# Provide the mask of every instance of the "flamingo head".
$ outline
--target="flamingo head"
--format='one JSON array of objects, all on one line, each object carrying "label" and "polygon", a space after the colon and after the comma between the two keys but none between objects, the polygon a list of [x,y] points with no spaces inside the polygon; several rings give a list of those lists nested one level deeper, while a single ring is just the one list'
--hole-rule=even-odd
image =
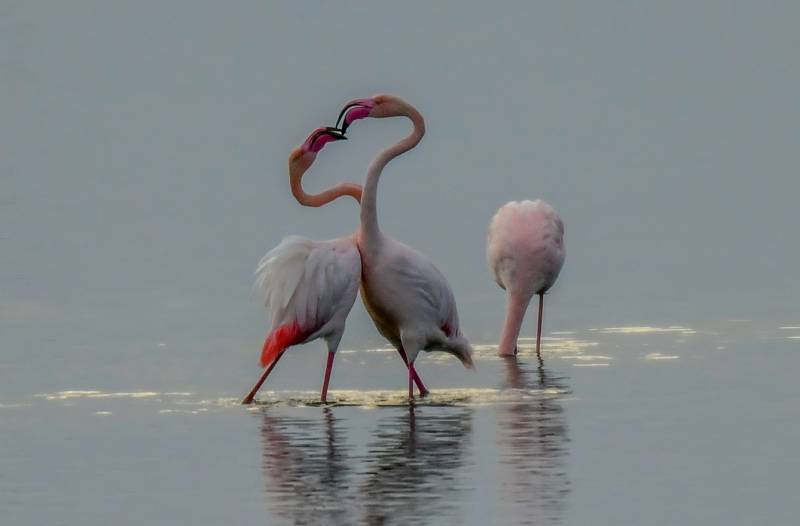
[{"label": "flamingo head", "polygon": [[448,342],[440,349],[454,356],[468,369],[475,370],[475,366],[472,358],[473,350],[468,341],[459,333],[458,335],[449,337]]},{"label": "flamingo head", "polygon": [[340,129],[342,133],[346,132],[347,128],[356,120],[362,119],[367,117],[380,118],[400,116],[408,114],[409,105],[404,101],[398,97],[391,95],[379,95],[369,98],[355,99],[347,103],[340,113],[335,126]]},{"label": "flamingo head", "polygon": [[321,151],[328,142],[343,140],[347,138],[337,129],[329,127],[318,128],[312,132],[301,146],[292,151],[289,158],[290,165],[304,171],[307,170],[314,161],[318,152]]}]

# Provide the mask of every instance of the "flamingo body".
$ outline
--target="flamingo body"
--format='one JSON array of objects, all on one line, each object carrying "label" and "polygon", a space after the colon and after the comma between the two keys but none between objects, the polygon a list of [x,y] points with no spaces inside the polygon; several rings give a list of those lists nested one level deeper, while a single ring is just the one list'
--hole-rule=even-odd
[{"label": "flamingo body", "polygon": [[[525,311],[534,293],[540,295],[540,305],[543,305],[543,294],[555,283],[565,259],[563,222],[553,208],[542,200],[514,202],[505,203],[497,212],[490,222],[487,244],[487,261],[496,281],[508,294],[507,314],[499,349],[501,355],[515,354],[517,339]],[[539,338],[537,333],[537,353]]]},{"label": "flamingo body", "polygon": [[420,351],[443,351],[455,355],[467,368],[472,368],[471,347],[461,333],[454,296],[444,276],[427,257],[384,234],[379,227],[377,209],[377,188],[382,171],[391,160],[414,148],[424,136],[425,124],[422,115],[411,105],[395,96],[380,95],[367,99],[359,99],[349,102],[339,115],[343,133],[356,120],[366,118],[406,117],[412,122],[413,130],[408,136],[379,153],[369,167],[361,201],[360,222],[357,240],[362,260],[361,297],[379,332],[393,344],[401,354],[407,354],[409,369],[409,398],[413,398],[411,382],[416,376],[414,362]]},{"label": "flamingo body", "polygon": [[487,259],[496,281],[501,288],[529,295],[547,291],[555,282],[563,265],[565,254],[563,242],[564,228],[563,223],[558,215],[550,205],[540,200],[532,201],[526,200],[520,202],[512,201],[502,206],[496,213],[490,223],[487,246]]},{"label": "flamingo body", "polygon": [[367,252],[362,248],[362,300],[378,331],[395,347],[405,349],[411,362],[415,360],[419,351],[439,350],[452,353],[461,359],[470,353],[469,343],[461,334],[455,299],[446,279],[430,259],[404,244],[386,236],[381,236],[380,249]]},{"label": "flamingo body", "polygon": [[356,299],[361,272],[361,263],[358,249],[352,236],[324,241],[316,241],[298,236],[288,236],[261,259],[256,274],[256,285],[264,291],[265,305],[272,314],[272,328],[262,351],[261,365],[266,367],[287,347],[323,338],[327,341],[329,352],[335,352],[343,334],[347,317]]}]

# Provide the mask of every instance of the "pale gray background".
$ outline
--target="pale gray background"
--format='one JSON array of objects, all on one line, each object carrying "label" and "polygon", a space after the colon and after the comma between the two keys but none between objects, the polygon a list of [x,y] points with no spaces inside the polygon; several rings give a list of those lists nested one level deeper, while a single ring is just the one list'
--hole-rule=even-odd
[{"label": "pale gray background", "polygon": [[[300,208],[287,191],[286,156],[315,126],[332,123],[344,101],[381,92],[397,93],[417,106],[427,118],[428,133],[418,149],[389,165],[381,184],[379,211],[384,230],[432,257],[448,277],[458,300],[465,332],[478,342],[496,339],[505,300],[487,272],[484,253],[485,229],[494,210],[506,200],[542,197],[555,206],[565,220],[568,255],[564,271],[549,300],[548,328],[565,330],[612,324],[692,324],[695,320],[766,319],[784,322],[799,314],[797,223],[800,71],[798,65],[800,6],[795,2],[598,2],[430,3],[137,1],[5,1],[0,4],[0,326],[3,349],[48,360],[86,348],[110,355],[161,341],[216,353],[235,346],[252,361],[266,329],[265,316],[249,289],[258,257],[289,233],[324,239],[352,232],[358,219],[353,201],[343,200],[323,209]],[[348,142],[327,147],[306,179],[315,190],[345,179],[360,181],[375,151],[406,133],[409,124],[398,119],[359,122]],[[344,344],[359,347],[381,343],[358,303]]]}]

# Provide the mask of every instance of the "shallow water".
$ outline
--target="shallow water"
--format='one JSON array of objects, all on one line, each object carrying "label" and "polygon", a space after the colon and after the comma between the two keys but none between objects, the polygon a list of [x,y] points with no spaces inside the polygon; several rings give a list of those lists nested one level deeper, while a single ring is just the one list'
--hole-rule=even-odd
[{"label": "shallow water", "polygon": [[[0,397],[0,503],[6,524],[307,524],[752,524],[791,524],[800,465],[795,447],[800,439],[800,390],[795,376],[800,364],[800,324],[761,324],[733,321],[706,327],[607,327],[555,333],[546,338],[541,362],[532,352],[532,340],[523,340],[519,361],[496,358],[492,345],[478,345],[474,375],[448,356],[424,355],[417,364],[433,395],[408,406],[403,371],[396,353],[383,349],[346,351],[336,358],[330,404],[322,407],[317,400],[324,356],[314,344],[287,355],[252,408],[237,403],[258,371],[248,367],[247,378],[238,373],[241,394],[224,389],[154,389],[161,379],[150,379],[145,385],[119,381],[119,389],[87,383],[27,392],[18,383]],[[24,364],[12,356],[3,364],[7,372],[24,371]],[[103,371],[102,364],[85,376]]]}]

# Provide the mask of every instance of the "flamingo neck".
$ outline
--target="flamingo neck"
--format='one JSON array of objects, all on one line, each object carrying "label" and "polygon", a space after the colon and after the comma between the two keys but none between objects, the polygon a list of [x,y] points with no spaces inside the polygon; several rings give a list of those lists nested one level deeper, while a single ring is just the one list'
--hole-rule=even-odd
[{"label": "flamingo neck", "polygon": [[409,104],[403,116],[409,117],[413,125],[413,130],[409,135],[393,145],[387,148],[377,155],[370,165],[364,187],[363,196],[361,201],[359,241],[367,245],[373,244],[382,239],[377,216],[377,189],[380,176],[384,168],[390,161],[415,147],[425,134],[425,124],[422,115]]},{"label": "flamingo neck", "polygon": [[514,355],[517,345],[517,341],[525,313],[531,299],[531,295],[525,295],[509,293],[507,299],[506,317],[502,331],[498,351],[499,355]]},{"label": "flamingo neck", "polygon": [[362,195],[362,189],[361,185],[350,183],[340,183],[320,193],[314,194],[309,194],[305,192],[302,186],[302,178],[309,166],[302,167],[294,164],[290,164],[290,183],[292,193],[298,202],[304,206],[317,207],[323,206],[340,197],[346,196],[350,196],[360,203]]}]

